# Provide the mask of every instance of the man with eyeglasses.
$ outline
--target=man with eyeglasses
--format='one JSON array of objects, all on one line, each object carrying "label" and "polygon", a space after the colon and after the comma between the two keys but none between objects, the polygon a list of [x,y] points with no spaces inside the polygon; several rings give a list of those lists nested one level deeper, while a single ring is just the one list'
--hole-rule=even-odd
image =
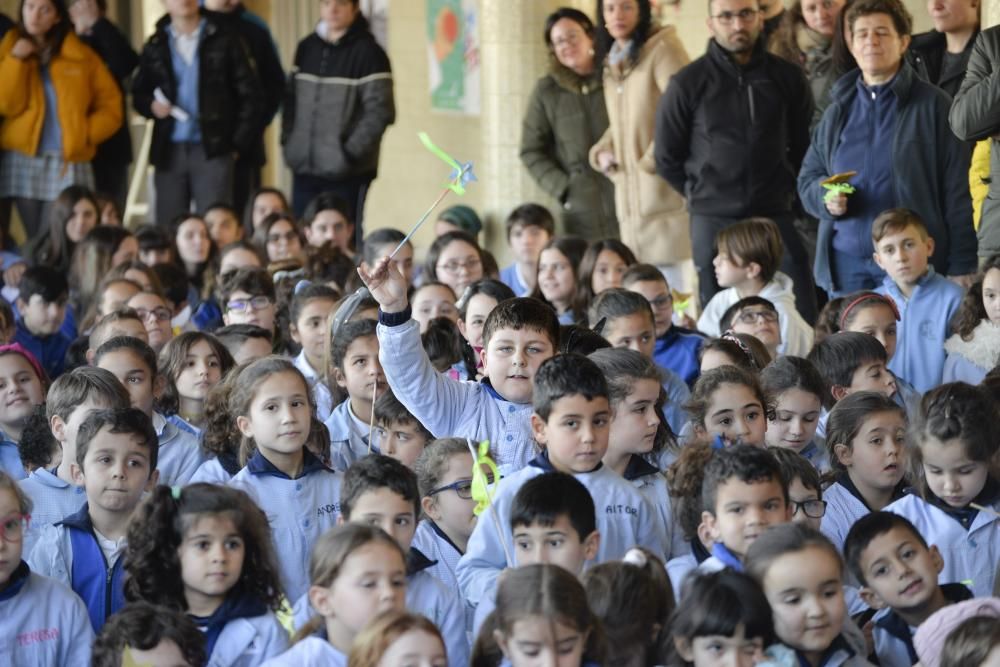
[{"label": "man with eyeglasses", "polygon": [[712,35],[706,54],[674,75],[659,103],[656,121],[655,156],[658,173],[687,198],[690,215],[694,261],[698,272],[700,301],[705,305],[719,289],[713,267],[715,233],[743,219],[756,216],[767,217],[777,222],[785,248],[781,270],[793,278],[797,307],[808,322],[816,318],[816,301],[811,272],[804,244],[795,229],[796,176],[809,143],[808,125],[814,108],[810,88],[800,67],[767,52],[762,34],[763,20],[758,0],[710,0],[707,24]]}]

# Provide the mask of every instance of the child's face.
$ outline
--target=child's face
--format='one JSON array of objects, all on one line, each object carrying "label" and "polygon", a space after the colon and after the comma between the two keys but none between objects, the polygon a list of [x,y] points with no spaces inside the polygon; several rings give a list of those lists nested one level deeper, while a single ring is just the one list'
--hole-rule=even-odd
[{"label": "child's face", "polygon": [[558,565],[574,575],[581,575],[586,562],[596,557],[598,539],[596,531],[582,540],[566,514],[558,514],[551,526],[535,522],[529,526],[521,525],[513,528],[513,537],[515,552],[514,556],[518,566],[537,564],[547,564]]},{"label": "child's face", "polygon": [[454,240],[444,247],[440,253],[435,266],[435,272],[439,281],[451,287],[455,295],[460,295],[468,285],[484,277],[483,268],[480,255],[475,246],[460,240]]},{"label": "child's face", "polygon": [[727,365],[737,365],[735,360],[721,350],[713,349],[709,349],[704,352],[700,363],[700,372],[703,374],[710,370]]},{"label": "child's face", "polygon": [[504,655],[513,667],[578,667],[583,664],[583,656],[589,632],[582,632],[571,626],[548,617],[538,616],[531,616],[514,621],[509,633],[505,634],[498,630],[493,634]]},{"label": "child's face", "polygon": [[977,497],[985,485],[989,474],[989,469],[986,463],[972,460],[968,457],[965,446],[959,438],[953,438],[943,441],[928,435],[920,444],[923,471],[929,488],[938,497],[951,507],[964,508]]},{"label": "child's face", "polygon": [[575,291],[576,276],[575,269],[566,256],[556,248],[551,248],[541,251],[539,260],[537,280],[541,293],[546,300],[557,306],[567,306]]},{"label": "child's face", "polygon": [[894,375],[887,369],[884,360],[864,362],[856,368],[852,376],[851,384],[843,395],[847,395],[859,391],[875,391],[892,398],[896,391],[896,385]]},{"label": "child's face", "polygon": [[752,335],[762,342],[770,350],[775,350],[781,343],[778,313],[766,306],[754,305],[742,309],[733,319],[731,326],[734,332]]},{"label": "child's face", "polygon": [[672,324],[673,312],[673,298],[666,281],[636,281],[627,285],[626,289],[640,294],[645,297],[650,304],[654,315],[656,333],[657,337],[664,335],[669,329]]},{"label": "child's face", "polygon": [[874,413],[867,417],[849,447],[836,442],[834,450],[840,461],[849,471],[853,480],[871,489],[887,491],[896,487],[905,475],[905,434],[906,424],[904,416],[896,411]]},{"label": "child's face", "polygon": [[204,219],[209,228],[209,233],[211,238],[215,243],[217,247],[223,247],[233,242],[240,240],[243,236],[243,229],[238,219],[235,218],[232,213],[224,209],[218,208],[211,210],[205,214]]},{"label": "child's face", "polygon": [[271,192],[259,193],[254,199],[252,207],[252,225],[255,232],[260,228],[265,218],[272,213],[281,213],[285,212],[285,206],[281,198],[276,194]]},{"label": "child's face", "polygon": [[416,520],[413,500],[406,500],[397,492],[387,487],[378,487],[362,492],[355,502],[349,520],[352,523],[377,527],[382,529],[396,541],[405,553],[409,550],[416,528]]},{"label": "child's face", "polygon": [[265,245],[268,260],[274,262],[299,258],[302,254],[302,245],[298,231],[292,223],[287,220],[280,220],[271,225],[267,233]]},{"label": "child's face", "polygon": [[655,407],[661,388],[657,380],[647,379],[639,379],[634,382],[631,392],[620,402],[615,405],[614,414],[609,433],[609,451],[632,454],[644,454],[652,450],[660,420]]},{"label": "child's face", "polygon": [[695,425],[695,431],[699,430],[711,437],[720,436],[729,444],[741,443],[761,447],[765,446],[765,434],[767,426],[764,409],[760,400],[750,388],[742,384],[722,383],[712,394],[708,404],[703,425]]},{"label": "child's face", "polygon": [[74,482],[85,489],[88,502],[91,507],[98,507],[108,513],[131,513],[138,504],[143,492],[155,486],[158,475],[156,470],[151,470],[149,448],[138,435],[129,433],[111,433],[108,427],[104,427],[94,436],[89,444],[82,468],[76,463],[71,464]]},{"label": "child's face", "polygon": [[376,667],[390,667],[398,665],[418,665],[422,667],[447,667],[447,660],[445,647],[437,636],[418,629],[412,629],[402,634],[388,646]]},{"label": "child's face", "polygon": [[812,441],[815,435],[822,406],[820,398],[814,394],[796,387],[784,391],[778,396],[774,412],[774,418],[769,420],[766,435],[767,446],[778,447],[785,447],[799,452]]},{"label": "child's face", "polygon": [[245,362],[267,356],[272,353],[272,345],[267,339],[258,337],[246,338],[237,348],[230,350],[235,364],[239,365]]},{"label": "child's face", "polygon": [[25,420],[31,413],[35,405],[45,401],[41,382],[31,364],[21,355],[12,353],[0,356],[0,427],[16,426],[15,430],[19,431]]},{"label": "child's face", "polygon": [[741,558],[753,542],[770,527],[790,521],[789,511],[780,480],[771,480],[747,483],[734,476],[718,485],[714,513],[704,512],[702,517],[714,542],[720,543]]},{"label": "child's face", "polygon": [[466,316],[464,320],[459,320],[459,327],[464,337],[474,349],[481,349],[483,345],[482,331],[487,317],[497,305],[496,299],[484,293],[479,293],[470,298],[466,307]]},{"label": "child's face", "polygon": [[[447,489],[423,500],[424,511],[449,535],[457,535],[466,540],[470,537],[478,519],[473,511],[476,503],[472,498],[462,498],[456,489]],[[441,477],[439,487],[445,487],[466,480],[471,481],[471,473],[473,462],[471,454],[461,453],[452,456],[449,460],[447,469]]]},{"label": "child's face", "polygon": [[903,230],[886,235],[875,245],[874,261],[888,274],[897,285],[913,285],[926,272],[929,258],[934,252],[934,240],[928,237],[923,239],[920,232],[913,226],[907,226]]},{"label": "child's face", "polygon": [[983,280],[982,293],[983,305],[989,320],[995,326],[1000,325],[1000,269],[992,268],[986,274]]},{"label": "child's face", "polygon": [[93,341],[98,343],[96,347],[91,347],[90,350],[96,350],[101,344],[119,336],[124,336],[138,339],[148,344],[148,335],[144,325],[140,320],[130,318],[124,318],[102,328],[101,334],[98,338],[90,337]]},{"label": "child's face", "polygon": [[818,504],[821,500],[818,489],[807,487],[800,478],[796,477],[789,484],[789,493],[790,507],[794,508],[790,518],[792,522],[805,524],[819,531],[822,521],[822,513],[813,510],[812,514],[820,514],[820,516],[809,516],[804,507],[806,503]]},{"label": "child's face", "polygon": [[47,302],[41,294],[32,294],[28,302],[19,298],[17,303],[24,325],[33,335],[46,336],[56,333],[63,324],[66,308],[66,298],[55,301]]},{"label": "child's face", "polygon": [[818,658],[833,642],[841,632],[846,612],[846,607],[842,586],[842,566],[839,560],[825,549],[817,547],[809,547],[801,551],[785,554],[772,561],[763,580],[763,588],[774,614],[775,632],[782,643],[809,656],[812,664],[818,664]]},{"label": "child's face", "polygon": [[516,223],[510,228],[509,243],[512,251],[518,263],[535,265],[542,248],[549,242],[550,236],[548,232],[536,225],[527,225]]},{"label": "child's face", "polygon": [[737,258],[730,255],[726,252],[719,250],[713,261],[713,265],[715,269],[716,280],[721,287],[730,287],[744,282],[749,279],[750,270],[749,265],[742,265]]},{"label": "child's face", "polygon": [[88,397],[83,403],[79,405],[70,413],[65,421],[60,416],[53,416],[50,422],[50,427],[53,435],[62,447],[62,460],[67,464],[76,461],[76,441],[79,428],[92,411],[111,407],[102,400],[96,400]]},{"label": "child's face", "polygon": [[[223,305],[224,312],[223,317],[225,325],[238,324],[252,324],[265,329],[273,334],[276,306],[273,299],[264,295],[254,295],[242,290],[238,290],[230,295],[228,303]],[[266,303],[255,305],[251,302],[255,299],[265,299]]]},{"label": "child's face", "polygon": [[329,242],[333,247],[349,252],[350,240],[354,232],[354,225],[349,222],[346,217],[336,210],[328,209],[319,212],[310,225],[305,228],[305,235],[308,244],[317,248]]},{"label": "child's face", "polygon": [[655,344],[655,328],[653,322],[647,313],[640,312],[607,320],[603,335],[615,348],[628,348],[640,353],[651,360]]},{"label": "child's face", "polygon": [[548,452],[550,462],[559,472],[580,473],[594,471],[607,451],[610,428],[611,414],[608,400],[603,397],[594,397],[591,401],[579,393],[558,398],[552,404],[548,420],[544,421],[536,414],[532,415],[531,421],[534,437],[537,443]]},{"label": "child's face", "polygon": [[0,490],[0,527],[4,531],[0,538],[0,586],[5,586],[9,580],[13,572],[19,567],[22,555],[24,534],[24,521],[17,498],[10,489]]},{"label": "child's face", "polygon": [[[408,284],[412,284],[413,275],[414,255],[413,247],[408,241],[403,245],[392,259],[391,263],[404,277]],[[392,253],[397,247],[398,243],[392,243],[379,246],[375,253],[374,258],[375,262]]]},{"label": "child's face", "polygon": [[262,265],[259,256],[251,250],[244,248],[234,248],[229,251],[221,258],[220,263],[219,275],[223,276],[241,268],[260,268]]},{"label": "child's face", "polygon": [[206,340],[197,340],[188,350],[180,371],[174,380],[178,395],[182,398],[193,401],[204,401],[211,389],[215,387],[221,379],[221,365],[220,360],[211,346]]},{"label": "child's face", "polygon": [[752,667],[763,659],[763,639],[759,637],[747,638],[741,624],[734,636],[710,635],[694,637],[689,641],[676,637],[674,641],[682,658],[696,667],[718,667],[722,665],[729,667]]},{"label": "child's face", "polygon": [[158,353],[173,336],[170,317],[171,313],[169,306],[160,296],[149,292],[141,292],[134,295],[128,302],[128,306],[134,309],[140,314],[146,331],[149,344]]},{"label": "child's face", "polygon": [[907,529],[897,526],[872,539],[860,555],[860,565],[865,576],[866,584],[860,593],[867,604],[878,610],[888,605],[895,610],[907,611],[920,609],[934,598],[938,588],[938,576],[945,565],[936,546],[926,547]]},{"label": "child's face", "polygon": [[291,328],[291,334],[294,341],[302,346],[308,359],[314,368],[321,368],[327,335],[327,321],[334,308],[335,302],[329,299],[310,299],[300,311],[298,318]]},{"label": "child's face", "polygon": [[98,212],[91,200],[85,198],[79,200],[74,204],[71,217],[68,218],[65,223],[65,229],[67,238],[74,243],[79,243],[98,223]]},{"label": "child's face", "polygon": [[109,284],[101,294],[99,300],[97,310],[98,316],[103,316],[125,305],[133,296],[139,292],[137,287],[128,282],[117,281]]},{"label": "child's face", "polygon": [[894,311],[885,303],[863,306],[853,314],[853,318],[845,330],[852,332],[866,333],[878,339],[886,349],[888,361],[892,359],[896,348],[897,338],[897,322]]},{"label": "child's face", "polygon": [[123,348],[103,355],[97,366],[107,370],[114,374],[127,390],[129,394],[132,406],[142,411],[148,415],[152,415],[156,377],[141,357],[132,350]]},{"label": "child's face", "polygon": [[175,240],[180,260],[186,264],[199,264],[207,261],[211,248],[211,241],[207,226],[200,218],[189,218],[180,224],[176,233]]},{"label": "child's face", "polygon": [[384,373],[378,357],[379,345],[376,336],[364,336],[356,339],[349,344],[343,360],[343,368],[335,369],[335,376],[338,385],[346,390],[351,399],[368,404],[373,403],[375,398],[385,392],[387,385]]},{"label": "child's face", "polygon": [[244,539],[229,516],[222,513],[200,515],[185,533],[182,543],[177,550],[188,607],[198,616],[209,615],[222,604],[228,591],[237,584],[241,576],[245,553]]},{"label": "child's face", "polygon": [[621,287],[623,275],[628,267],[620,255],[612,250],[605,249],[598,253],[591,279],[591,285],[595,295],[611,288]]},{"label": "child's face", "polygon": [[435,285],[419,288],[412,300],[412,318],[419,322],[421,333],[425,332],[431,319],[439,317],[444,317],[457,323],[459,318],[458,311],[455,305],[455,298],[449,289]]},{"label": "child's face", "polygon": [[259,384],[250,405],[249,415],[236,416],[237,425],[244,437],[252,437],[258,448],[265,454],[297,454],[301,451],[310,433],[311,421],[311,411],[308,399],[308,388],[297,373],[287,371],[271,375]]},{"label": "child's face", "polygon": [[514,403],[530,403],[533,395],[533,380],[539,366],[555,354],[554,346],[548,335],[541,330],[526,327],[521,329],[500,329],[493,332],[491,339],[480,353],[483,367],[483,373],[488,376],[494,389],[507,400]]},{"label": "child's face", "polygon": [[423,451],[427,443],[427,439],[415,421],[409,420],[381,424],[377,427],[379,451],[383,454],[399,461],[412,470],[416,460]]}]

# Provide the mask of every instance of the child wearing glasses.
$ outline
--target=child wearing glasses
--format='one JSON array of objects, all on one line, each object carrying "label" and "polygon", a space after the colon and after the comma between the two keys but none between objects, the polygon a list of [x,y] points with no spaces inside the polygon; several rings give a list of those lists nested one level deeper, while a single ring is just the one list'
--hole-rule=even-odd
[{"label": "child wearing glasses", "polygon": [[484,271],[483,253],[475,239],[462,231],[452,231],[439,236],[428,250],[423,274],[426,281],[440,282],[449,286],[459,299],[468,285],[487,276]]},{"label": "child wearing glasses", "polygon": [[276,301],[274,283],[266,270],[258,268],[242,268],[224,276],[219,290],[220,302],[223,312],[224,325],[243,324],[254,324],[274,334],[275,328]]},{"label": "child wearing glasses", "polygon": [[725,332],[731,331],[735,333],[746,334],[757,338],[766,348],[770,357],[774,359],[779,358],[782,345],[781,332],[779,326],[779,315],[773,303],[766,299],[756,296],[751,296],[741,299],[727,309],[720,319],[720,328]]},{"label": "child wearing glasses", "polygon": [[771,302],[778,315],[781,342],[777,347],[777,353],[801,356],[807,354],[813,343],[813,331],[797,311],[792,279],[778,270],[784,250],[779,230],[774,222],[765,218],[750,218],[721,230],[716,236],[717,253],[713,261],[717,281],[722,289],[706,304],[698,322],[698,330],[717,338],[722,332],[721,321],[722,315],[739,300],[752,296],[761,297]]},{"label": "child wearing glasses", "polygon": [[819,531],[826,508],[826,502],[822,500],[822,486],[819,472],[810,461],[790,448],[769,446],[768,450],[776,459],[781,470],[782,478],[788,481],[788,502],[792,522],[804,523]]}]

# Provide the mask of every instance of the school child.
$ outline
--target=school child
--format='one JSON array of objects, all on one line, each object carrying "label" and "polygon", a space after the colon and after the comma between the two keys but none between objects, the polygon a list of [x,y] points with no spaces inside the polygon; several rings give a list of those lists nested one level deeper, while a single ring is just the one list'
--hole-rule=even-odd
[{"label": "school child", "polygon": [[350,215],[351,208],[347,201],[329,190],[319,194],[310,201],[303,212],[302,223],[307,244],[318,248],[328,243],[353,258],[354,254],[353,248],[355,227]]},{"label": "school child", "polygon": [[863,636],[847,615],[847,607],[843,593],[844,565],[840,553],[822,533],[801,523],[790,523],[767,530],[751,546],[746,557],[746,570],[761,587],[772,609],[775,633],[781,644],[767,651],[772,660],[759,663],[771,667],[786,663],[779,659],[782,654],[791,654],[798,663],[818,667],[870,667]]},{"label": "school child", "polygon": [[296,292],[289,308],[290,334],[293,341],[301,346],[301,350],[294,360],[295,364],[310,383],[316,410],[316,415],[322,422],[328,418],[333,408],[333,397],[330,389],[325,383],[325,350],[329,327],[329,320],[338,299],[337,292],[323,284],[311,284]]},{"label": "school child", "polygon": [[608,384],[611,408],[614,416],[609,429],[608,448],[602,460],[603,464],[633,484],[647,499],[656,511],[670,548],[669,553],[679,555],[687,550],[687,545],[680,530],[676,528],[667,481],[657,464],[656,447],[660,416],[656,408],[661,389],[660,382],[660,371],[652,360],[631,349],[616,348],[596,351],[588,357],[601,369]]},{"label": "school child", "polygon": [[17,445],[17,449],[26,472],[31,473],[38,469],[45,469],[55,466],[61,457],[61,447],[52,434],[45,412],[45,404],[41,403],[34,408],[32,412],[24,421],[20,439]]},{"label": "school child", "polygon": [[158,469],[161,482],[169,486],[186,484],[203,461],[196,438],[188,432],[179,428],[153,409],[155,393],[163,384],[157,371],[156,356],[152,349],[140,339],[127,336],[119,336],[106,341],[96,350],[92,365],[112,372],[129,392],[132,406],[141,410],[151,418],[159,440]]},{"label": "school child", "polygon": [[730,365],[738,367],[756,375],[772,361],[771,355],[760,341],[751,335],[727,331],[719,338],[710,338],[705,340],[699,352],[699,374],[703,374],[710,370],[723,366]]},{"label": "school child", "polygon": [[[631,348],[652,361],[655,336],[654,317],[648,301],[637,293],[620,288],[608,288],[600,293],[593,301],[588,312],[589,324],[594,327],[604,320],[602,334],[615,348]],[[675,433],[680,432],[688,418],[682,407],[691,395],[687,384],[669,369],[659,368],[662,378],[662,385],[668,400],[665,411],[668,423]]]},{"label": "school child", "polygon": [[762,342],[771,358],[775,359],[781,356],[779,349],[782,343],[781,334],[779,327],[779,315],[773,303],[768,300],[758,296],[749,296],[738,300],[725,311],[720,318],[720,330],[724,332],[730,331],[735,333],[750,335]]},{"label": "school child", "polygon": [[622,278],[628,267],[637,263],[637,259],[630,248],[617,239],[605,239],[591,242],[581,260],[579,267],[579,280],[581,289],[586,301],[590,302],[598,295],[611,288],[621,288]]},{"label": "school child", "polygon": [[482,279],[469,285],[457,303],[459,316],[458,327],[472,352],[471,359],[455,365],[453,369],[458,371],[460,379],[467,380],[481,377],[482,366],[483,332],[486,319],[499,303],[508,299],[516,298],[514,292],[504,283],[490,279]]},{"label": "school child", "polygon": [[282,606],[282,594],[266,515],[241,491],[211,484],[193,484],[185,487],[158,486],[143,505],[129,528],[125,567],[126,572],[125,595],[129,601],[144,601],[186,613],[205,634],[208,664],[255,665],[287,650],[288,634],[274,614]]},{"label": "school child", "polygon": [[699,353],[705,337],[698,332],[674,325],[673,295],[665,277],[655,266],[648,264],[635,264],[627,269],[622,278],[622,286],[626,289],[641,294],[649,303],[653,312],[656,338],[653,354],[654,360],[657,364],[674,372],[691,387],[699,372]]},{"label": "school child", "polygon": [[499,305],[491,312],[484,325],[482,359],[489,382],[463,383],[445,378],[435,371],[421,345],[418,325],[411,318],[406,295],[407,285],[402,275],[383,258],[376,267],[362,266],[358,272],[380,305],[378,335],[379,354],[386,378],[397,398],[432,433],[467,437],[476,441],[491,439],[501,474],[508,474],[520,469],[531,459],[533,451],[527,419],[531,409],[534,375],[539,365],[555,353],[559,332],[555,314],[548,306],[528,298],[512,299]]},{"label": "school child", "polygon": [[580,266],[583,256],[587,249],[587,242],[582,239],[574,237],[557,237],[548,242],[539,255],[536,287],[529,295],[550,305],[557,312],[559,324],[573,324],[585,321],[588,302],[586,293],[578,279]]},{"label": "school child", "polygon": [[170,340],[159,354],[158,366],[164,379],[164,386],[155,403],[157,411],[161,413],[173,424],[200,439],[205,423],[205,400],[210,392],[235,363],[227,349],[211,334],[200,332],[185,332]]},{"label": "school child", "polygon": [[161,293],[143,291],[133,296],[128,302],[128,307],[134,309],[139,316],[146,330],[148,342],[158,355],[168,341],[174,337],[174,332],[171,322],[172,311],[170,302]]},{"label": "school child", "polygon": [[[229,401],[242,373],[252,362],[246,362],[231,369],[209,394],[205,404],[206,425],[200,442],[201,456],[204,461],[190,479],[189,483],[204,482],[226,484],[244,467],[246,461],[241,461],[242,436],[230,411]],[[310,440],[313,435],[310,427]]]},{"label": "school child", "polygon": [[[31,501],[10,476],[0,470],[0,628],[6,640],[2,653],[8,665],[66,665],[70,667],[87,667],[90,663],[90,648],[94,635],[86,607],[78,596],[63,583],[33,571],[23,559],[24,536],[31,517]],[[23,637],[30,637],[34,641],[18,641]]]},{"label": "school child", "polygon": [[80,510],[57,523],[43,528],[28,559],[31,570],[54,578],[70,586],[86,603],[92,627],[98,633],[110,615],[123,607],[123,555],[127,545],[126,533],[130,519],[144,492],[152,489],[157,481],[156,467],[158,450],[157,438],[150,418],[137,408],[96,410],[89,414],[80,426],[76,444],[76,459],[71,465],[75,484],[85,489],[87,502]]},{"label": "school child", "polygon": [[813,345],[813,331],[798,312],[791,278],[778,270],[784,253],[783,243],[777,225],[767,218],[750,218],[719,231],[716,236],[717,255],[713,261],[717,281],[722,289],[706,304],[698,320],[698,330],[715,337],[721,334],[720,321],[724,312],[743,297],[756,296],[766,299],[774,305],[778,313],[781,343],[778,348],[779,353],[798,356],[805,355]]},{"label": "school child", "polygon": [[541,251],[555,235],[555,223],[551,213],[543,206],[533,203],[526,203],[515,208],[510,214],[505,222],[507,242],[514,257],[514,262],[500,271],[500,281],[508,286],[519,297],[528,296],[535,287],[537,280],[538,259]]},{"label": "school child", "polygon": [[[611,414],[607,383],[599,368],[587,358],[577,354],[563,354],[542,363],[535,377],[534,408],[531,424],[535,439],[542,451],[527,467],[501,480],[493,494],[493,503],[502,524],[509,520],[512,501],[518,490],[526,481],[545,472],[556,471],[573,475],[598,499],[603,510],[597,517],[597,526],[602,538],[596,561],[620,558],[629,548],[637,545],[647,547],[655,554],[666,554],[670,546],[656,513],[647,499],[633,485],[600,462],[607,451]],[[457,574],[465,596],[473,606],[477,605],[506,564],[496,527],[479,521],[470,539],[467,552],[460,561]],[[514,550],[512,540],[507,549]]]},{"label": "school child", "polygon": [[365,238],[363,249],[363,261],[373,267],[377,261],[389,255],[402,244],[398,251],[391,261],[404,277],[408,284],[412,284],[414,276],[414,248],[411,242],[407,240],[404,232],[394,228],[382,228],[371,231]]},{"label": "school child", "polygon": [[975,595],[988,596],[993,591],[997,560],[1000,556],[1000,491],[995,460],[1000,443],[1000,419],[994,403],[983,389],[962,383],[949,383],[932,390],[924,396],[919,416],[914,421],[910,448],[917,492],[897,500],[884,509],[908,518],[928,543],[936,545],[944,559],[941,582],[968,582]]},{"label": "school child", "polygon": [[690,433],[695,441],[712,442],[724,447],[740,444],[746,444],[761,448],[765,446],[766,420],[766,399],[757,377],[735,366],[727,365],[704,372],[696,383],[690,399],[683,407],[690,417]]},{"label": "school child", "polygon": [[268,272],[261,268],[242,268],[221,276],[218,292],[219,304],[222,310],[222,318],[225,325],[242,324],[253,324],[275,334],[276,298],[273,280]]},{"label": "school child", "polygon": [[577,667],[602,664],[603,657],[599,649],[600,623],[590,609],[583,586],[572,574],[557,565],[536,564],[515,569],[505,574],[498,586],[494,638],[505,658],[504,664],[514,667],[528,667],[539,662]]},{"label": "school child", "polygon": [[782,477],[788,484],[791,521],[804,523],[819,530],[826,510],[826,503],[822,498],[823,493],[820,474],[810,461],[792,449],[781,447],[769,447],[768,450],[778,462]]},{"label": "school child", "polygon": [[383,667],[387,665],[420,665],[424,667],[445,667],[448,663],[444,640],[436,626],[422,615],[393,611],[389,611],[380,615],[355,638],[348,660],[350,667]]},{"label": "school child", "polygon": [[227,204],[220,202],[215,202],[203,211],[203,218],[209,229],[209,235],[216,248],[221,248],[229,244],[243,239],[245,231],[236,210]]},{"label": "school child", "polygon": [[273,335],[268,331],[258,326],[249,324],[235,324],[221,327],[215,330],[212,334],[226,347],[233,359],[235,364],[242,364],[271,354],[273,347]]},{"label": "school child", "polygon": [[122,336],[130,336],[138,339],[148,344],[148,334],[142,319],[134,309],[125,306],[100,318],[94,326],[88,337],[88,347],[86,351],[87,364],[92,365],[95,352],[103,343],[115,337]]},{"label": "school child", "polygon": [[1000,358],[1000,287],[1000,255],[993,255],[981,266],[979,279],[971,286],[965,295],[951,325],[954,333],[945,341],[946,358],[942,376],[942,382],[964,381],[974,385],[979,384]]},{"label": "school child", "polygon": [[279,565],[283,588],[290,600],[298,599],[308,588],[306,564],[313,544],[325,530],[335,525],[340,515],[340,491],[342,475],[323,465],[305,446],[310,431],[311,405],[309,385],[298,369],[287,359],[271,356],[252,362],[242,370],[229,398],[229,411],[241,436],[240,462],[245,466],[228,482],[232,487],[245,491],[268,516],[273,543],[282,550]]},{"label": "school child", "polygon": [[0,472],[4,472],[15,480],[26,479],[27,473],[18,450],[18,446],[25,423],[36,407],[45,400],[45,389],[47,381],[38,360],[19,343],[0,345],[0,436]]},{"label": "school child", "polygon": [[30,554],[42,528],[52,525],[79,511],[86,503],[85,489],[77,485],[71,467],[77,463],[77,436],[81,425],[92,411],[103,409],[122,409],[130,406],[130,397],[122,384],[109,371],[84,366],[61,376],[53,383],[47,395],[46,416],[53,436],[60,445],[61,451],[56,467],[36,469],[25,479],[17,483],[31,500],[34,508],[25,538],[25,553]]},{"label": "school child", "polygon": [[94,642],[91,667],[130,667],[130,664],[145,665],[160,664],[155,662],[165,657],[172,667],[196,667],[206,664],[205,636],[189,617],[178,611],[142,602],[131,602],[109,619]]},{"label": "school child", "polygon": [[419,457],[433,437],[421,423],[414,418],[389,390],[384,392],[375,402],[373,407],[375,422],[375,449],[381,453],[398,460],[412,470]]},{"label": "school child", "polygon": [[457,298],[455,292],[446,284],[435,281],[426,281],[413,291],[410,297],[412,307],[413,319],[419,323],[421,334],[426,332],[432,319],[444,317],[457,323],[459,315],[456,305]]},{"label": "school child", "polygon": [[872,223],[872,238],[875,248],[873,259],[887,274],[877,292],[886,295],[894,301],[900,314],[900,321],[897,350],[890,363],[890,370],[906,379],[920,392],[926,392],[941,383],[946,354],[944,345],[949,333],[949,325],[962,300],[963,288],[937,273],[928,261],[934,250],[935,244],[923,222],[912,210],[897,208],[882,212]]},{"label": "school child", "polygon": [[775,448],[787,448],[805,457],[821,472],[829,470],[829,460],[826,448],[816,441],[816,430],[823,405],[822,400],[826,393],[824,380],[812,363],[801,357],[785,356],[775,360],[760,372],[761,385],[768,399],[768,426],[765,436],[767,446]]},{"label": "school child", "polygon": [[356,461],[373,452],[378,453],[376,443],[371,441],[373,406],[379,395],[388,390],[380,359],[380,341],[376,334],[376,321],[365,319],[345,322],[333,337],[330,346],[330,363],[335,381],[341,392],[346,394],[346,398],[334,408],[325,423],[330,432],[332,462],[335,469],[345,471]]},{"label": "school child", "polygon": [[69,292],[66,275],[49,266],[35,266],[25,270],[18,284],[18,293],[16,304],[19,315],[14,340],[28,350],[41,364],[49,378],[57,378],[64,369],[66,352],[73,339],[61,330],[65,319]]},{"label": "school child", "polygon": [[462,231],[451,231],[438,236],[428,249],[423,268],[423,282],[441,282],[450,287],[455,294],[461,294],[468,285],[487,276],[485,269],[485,261],[486,255],[474,237]]},{"label": "school child", "polygon": [[909,667],[919,661],[913,643],[913,631],[934,613],[950,604],[970,599],[973,593],[961,583],[938,584],[938,577],[946,565],[937,546],[929,546],[927,541],[909,520],[890,511],[880,511],[863,516],[851,527],[844,544],[845,560],[856,581],[861,584],[860,597],[873,609],[879,610],[874,618],[873,637],[879,662],[882,667]]},{"label": "school child", "polygon": [[772,612],[767,600],[759,586],[749,575],[729,569],[693,577],[688,582],[668,626],[672,635],[672,651],[666,664],[670,667],[716,667],[720,664],[748,667],[763,657],[763,650],[775,641]]}]

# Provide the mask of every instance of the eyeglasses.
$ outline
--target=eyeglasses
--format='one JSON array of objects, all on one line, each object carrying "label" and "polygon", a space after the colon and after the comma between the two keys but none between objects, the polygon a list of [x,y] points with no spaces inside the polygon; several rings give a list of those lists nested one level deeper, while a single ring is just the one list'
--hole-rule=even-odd
[{"label": "eyeglasses", "polygon": [[574,31],[567,34],[564,38],[552,40],[552,46],[557,49],[566,46],[574,46],[579,43],[584,35],[583,31]]},{"label": "eyeglasses", "polygon": [[[460,499],[472,499],[472,480],[467,478],[458,480],[450,484],[440,487],[429,492],[428,495],[432,496],[448,490],[454,490]],[[493,481],[492,476],[486,475],[487,483],[492,485]]]},{"label": "eyeglasses", "polygon": [[743,23],[747,23],[754,19],[758,14],[759,10],[748,8],[735,12],[726,11],[711,17],[726,25],[731,24],[737,19]]},{"label": "eyeglasses", "polygon": [[26,514],[17,513],[8,516],[0,521],[0,541],[5,541],[9,543],[19,543],[23,540],[24,532],[26,531],[31,518],[31,514]]},{"label": "eyeglasses", "polygon": [[762,311],[743,311],[737,318],[740,323],[750,325],[760,322],[767,323],[773,323],[778,321],[778,314],[775,312],[767,310]]},{"label": "eyeglasses", "polygon": [[451,261],[446,264],[440,265],[437,266],[437,270],[452,274],[457,274],[462,270],[471,271],[481,266],[481,260],[477,258],[473,258],[463,262]]},{"label": "eyeglasses", "polygon": [[822,518],[825,514],[827,502],[820,500],[808,500],[803,502],[790,501],[790,505],[792,509],[792,516],[798,513],[799,510],[803,511],[808,518]]},{"label": "eyeglasses", "polygon": [[242,312],[248,310],[261,310],[271,305],[272,301],[268,296],[256,296],[249,299],[238,299],[232,300],[227,303],[227,309],[236,312]]},{"label": "eyeglasses", "polygon": [[140,308],[135,309],[140,319],[145,320],[151,316],[158,321],[167,321],[171,319],[171,312],[166,307],[158,307],[151,310]]},{"label": "eyeglasses", "polygon": [[651,307],[655,310],[662,309],[672,304],[673,300],[672,295],[669,294],[661,296],[649,301]]}]

